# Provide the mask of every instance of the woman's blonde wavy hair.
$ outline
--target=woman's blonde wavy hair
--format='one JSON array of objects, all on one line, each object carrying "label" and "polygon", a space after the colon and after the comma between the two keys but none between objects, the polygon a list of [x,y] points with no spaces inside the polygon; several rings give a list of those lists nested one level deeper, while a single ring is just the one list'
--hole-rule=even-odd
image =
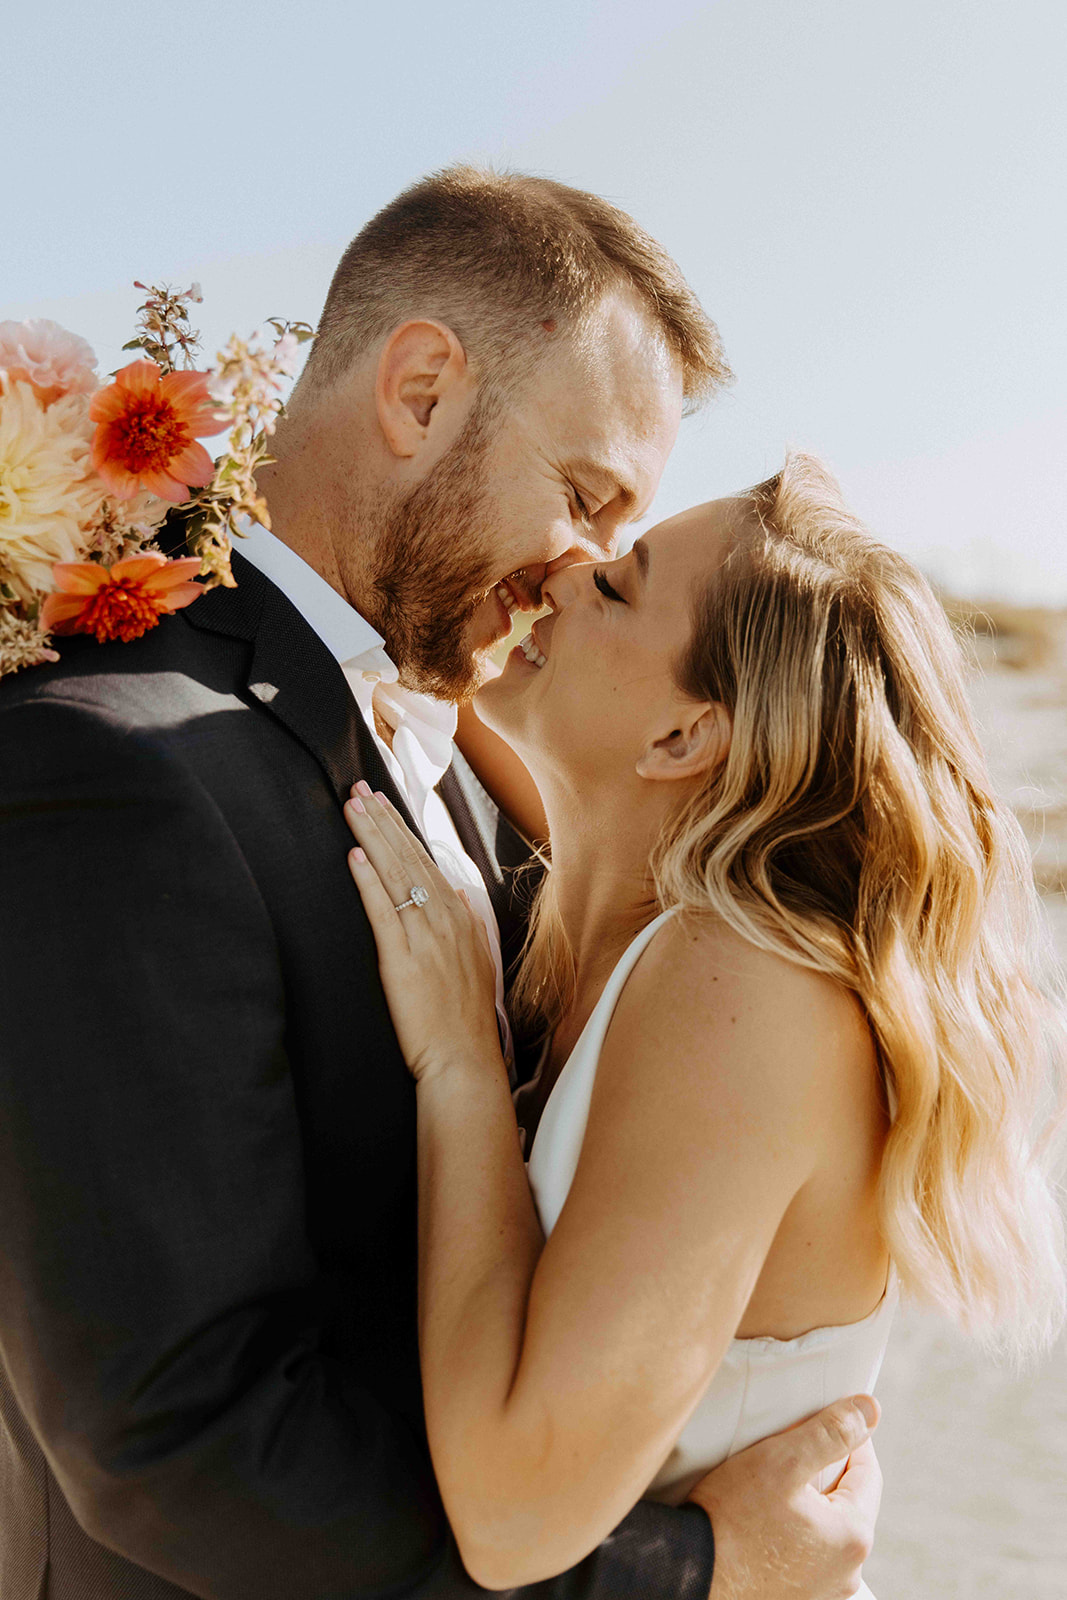
[{"label": "woman's blonde wavy hair", "polygon": [[[730,554],[695,602],[693,635],[675,670],[679,686],[696,700],[721,701],[733,715],[733,737],[726,763],[665,827],[650,864],[655,906],[715,912],[752,943],[834,977],[861,997],[877,1042],[892,1119],[879,1185],[884,1235],[906,1289],[1016,1355],[1051,1343],[1064,1320],[1063,1224],[1049,1168],[1065,1033],[1061,1003],[1041,988],[1042,922],[1028,849],[1017,820],[993,793],[965,693],[963,655],[931,587],[901,555],[875,542],[843,504],[837,484],[817,459],[795,452],[778,476],[740,497]],[[573,991],[573,970],[547,875],[512,999],[527,1019],[554,1028]]]}]

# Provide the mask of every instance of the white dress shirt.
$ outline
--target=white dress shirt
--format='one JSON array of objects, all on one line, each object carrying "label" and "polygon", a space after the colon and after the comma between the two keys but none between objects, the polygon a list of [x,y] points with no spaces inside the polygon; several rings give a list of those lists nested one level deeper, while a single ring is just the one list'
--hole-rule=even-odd
[{"label": "white dress shirt", "polygon": [[[477,866],[466,853],[436,786],[452,760],[457,715],[454,705],[400,687],[397,669],[387,653],[381,635],[302,558],[262,525],[245,520],[237,550],[284,593],[338,661],[365,722],[391,776],[416,821],[443,876],[455,889],[463,889],[486,926],[496,968],[496,1005],[509,1070],[512,1064],[511,1036],[504,1006],[504,990],[499,931],[486,886]],[[375,710],[392,731],[392,748],[380,737],[375,724]],[[422,914],[414,907],[404,915]]]}]

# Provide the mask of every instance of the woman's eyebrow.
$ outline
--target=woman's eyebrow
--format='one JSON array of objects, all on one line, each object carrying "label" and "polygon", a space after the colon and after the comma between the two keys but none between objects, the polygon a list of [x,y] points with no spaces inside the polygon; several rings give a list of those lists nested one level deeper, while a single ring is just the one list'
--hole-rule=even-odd
[{"label": "woman's eyebrow", "polygon": [[638,538],[631,549],[636,559],[643,583],[647,581],[650,556],[649,547],[643,538]]}]

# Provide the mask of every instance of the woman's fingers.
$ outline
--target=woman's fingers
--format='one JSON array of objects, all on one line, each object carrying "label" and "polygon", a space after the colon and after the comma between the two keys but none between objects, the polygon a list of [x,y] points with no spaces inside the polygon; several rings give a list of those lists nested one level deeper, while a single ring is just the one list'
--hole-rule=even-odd
[{"label": "woman's fingers", "polygon": [[346,805],[346,817],[350,828],[394,899],[395,907],[411,898],[411,890],[417,885],[427,891],[426,906],[418,908],[434,924],[450,913],[450,902],[454,892],[434,860],[382,795],[373,794],[363,783]]},{"label": "woman's fingers", "polygon": [[345,816],[357,844],[365,854],[368,866],[373,870],[389,900],[390,909],[402,904],[410,898],[411,887],[422,880],[414,878],[397,857],[389,842],[382,833],[376,818],[361,799],[357,797],[349,801],[345,808]]},{"label": "woman's fingers", "polygon": [[363,784],[345,806],[345,815],[352,832],[391,898],[390,904],[395,907],[409,901],[413,886],[425,889],[428,897],[424,905],[407,907],[402,915],[407,919],[418,916],[437,926],[448,916],[448,898],[453,893],[435,864],[392,810]]},{"label": "woman's fingers", "polygon": [[[422,871],[436,882],[444,882],[437,864],[383,793],[371,791],[366,783],[362,782],[356,786],[356,798],[360,799],[397,858],[413,872]],[[423,881],[416,877],[411,881]]]},{"label": "woman's fingers", "polygon": [[494,1000],[496,976],[484,927],[448,882],[393,808],[361,787],[348,801],[344,814],[358,846],[349,852],[349,866],[375,936],[383,987],[400,1046],[412,1074],[418,1078],[473,1051],[479,1059],[493,1060],[500,1054]]},{"label": "woman's fingers", "polygon": [[400,869],[400,864],[388,840],[381,830],[376,817],[362,797],[353,795],[344,807],[344,815],[357,844],[363,848],[372,864],[384,880],[393,875]]},{"label": "woman's fingers", "polygon": [[475,910],[465,890],[459,889],[457,892],[466,909],[471,924],[479,938],[481,946],[485,954],[492,960],[492,951],[487,928],[482,918]]},{"label": "woman's fingers", "polygon": [[373,932],[381,961],[385,962],[392,956],[407,953],[409,948],[405,930],[388,889],[363,848],[358,846],[348,854],[350,871],[358,889]]}]

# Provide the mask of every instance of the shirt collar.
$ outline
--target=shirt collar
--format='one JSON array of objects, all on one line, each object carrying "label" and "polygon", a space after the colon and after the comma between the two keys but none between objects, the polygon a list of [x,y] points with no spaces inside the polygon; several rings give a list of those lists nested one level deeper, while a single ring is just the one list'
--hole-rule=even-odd
[{"label": "shirt collar", "polygon": [[385,681],[395,681],[398,671],[386,652],[382,636],[313,568],[281,540],[258,523],[243,518],[240,525],[241,536],[234,547],[285,594],[341,665],[375,672]]}]

